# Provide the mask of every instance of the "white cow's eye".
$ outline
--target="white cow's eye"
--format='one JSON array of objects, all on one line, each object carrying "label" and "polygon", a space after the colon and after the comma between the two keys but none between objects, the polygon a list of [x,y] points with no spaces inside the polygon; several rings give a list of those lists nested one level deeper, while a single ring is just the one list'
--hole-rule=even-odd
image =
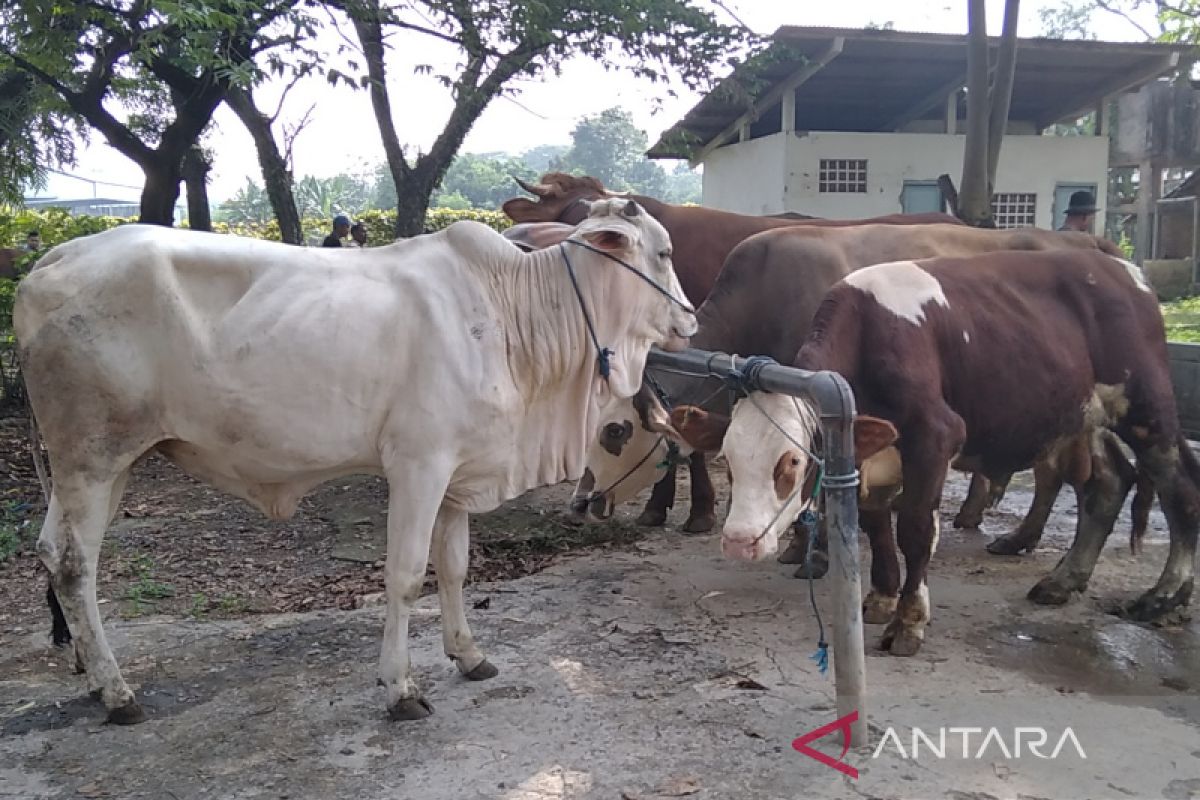
[{"label": "white cow's eye", "polygon": [[659,257],[665,259],[672,257],[672,251],[668,249],[669,250],[664,250],[659,252]]},{"label": "white cow's eye", "polygon": [[791,462],[792,466],[797,467],[800,465],[801,461],[802,460],[798,457],[792,457]]},{"label": "white cow's eye", "polygon": [[604,435],[609,438],[619,438],[624,432],[624,428],[621,424],[615,423],[608,423],[604,429]]}]

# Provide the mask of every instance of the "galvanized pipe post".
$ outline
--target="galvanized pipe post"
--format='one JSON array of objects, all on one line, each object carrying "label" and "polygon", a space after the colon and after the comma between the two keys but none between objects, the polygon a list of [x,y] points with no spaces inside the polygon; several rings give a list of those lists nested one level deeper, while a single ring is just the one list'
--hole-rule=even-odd
[{"label": "galvanized pipe post", "polygon": [[[817,402],[822,420],[825,448],[825,476],[823,482],[835,611],[832,642],[838,714],[840,718],[857,711],[858,719],[850,725],[851,746],[858,747],[868,743],[864,640],[861,608],[861,587],[858,539],[858,473],[854,463],[853,440],[854,400],[849,386],[841,376],[831,372],[814,373],[770,363],[756,372],[753,388],[795,396],[807,395]],[[671,353],[651,350],[647,366],[704,376],[727,377],[735,368],[734,358],[726,354],[694,350]]]}]

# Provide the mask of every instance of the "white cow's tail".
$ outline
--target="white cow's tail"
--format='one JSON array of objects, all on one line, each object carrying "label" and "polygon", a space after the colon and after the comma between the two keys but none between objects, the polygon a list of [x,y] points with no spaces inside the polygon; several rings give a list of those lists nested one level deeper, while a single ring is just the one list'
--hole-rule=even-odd
[{"label": "white cow's tail", "polygon": [[44,495],[44,501],[48,508],[50,501],[52,488],[46,462],[43,456],[40,432],[36,421],[36,417],[31,402],[28,387],[22,375],[22,386],[24,393],[26,409],[29,421],[29,445],[35,471]]}]

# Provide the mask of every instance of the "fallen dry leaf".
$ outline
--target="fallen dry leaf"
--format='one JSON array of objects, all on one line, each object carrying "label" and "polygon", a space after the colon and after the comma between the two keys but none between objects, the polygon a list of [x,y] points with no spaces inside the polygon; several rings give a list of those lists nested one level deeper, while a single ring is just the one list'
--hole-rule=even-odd
[{"label": "fallen dry leaf", "polygon": [[698,778],[691,777],[675,778],[663,785],[660,789],[656,790],[656,794],[668,797],[681,797],[695,794],[699,792],[702,788]]}]

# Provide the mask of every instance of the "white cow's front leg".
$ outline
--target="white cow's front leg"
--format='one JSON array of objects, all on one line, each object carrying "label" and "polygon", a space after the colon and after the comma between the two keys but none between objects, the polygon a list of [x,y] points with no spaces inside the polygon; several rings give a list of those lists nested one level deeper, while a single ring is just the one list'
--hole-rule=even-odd
[{"label": "white cow's front leg", "polygon": [[389,497],[386,575],[387,610],[380,665],[379,682],[385,689],[389,714],[393,720],[414,720],[429,716],[434,709],[422,696],[410,676],[410,658],[408,648],[409,619],[412,607],[419,598],[429,558],[433,527],[448,484],[448,477],[426,465],[405,464],[388,470]]},{"label": "white cow's front leg", "polygon": [[469,564],[469,526],[467,512],[443,506],[438,515],[433,542],[433,559],[437,577],[442,620],[444,648],[446,654],[469,680],[485,680],[496,676],[499,672],[484,656],[476,645],[466,619],[463,594],[463,585]]}]

